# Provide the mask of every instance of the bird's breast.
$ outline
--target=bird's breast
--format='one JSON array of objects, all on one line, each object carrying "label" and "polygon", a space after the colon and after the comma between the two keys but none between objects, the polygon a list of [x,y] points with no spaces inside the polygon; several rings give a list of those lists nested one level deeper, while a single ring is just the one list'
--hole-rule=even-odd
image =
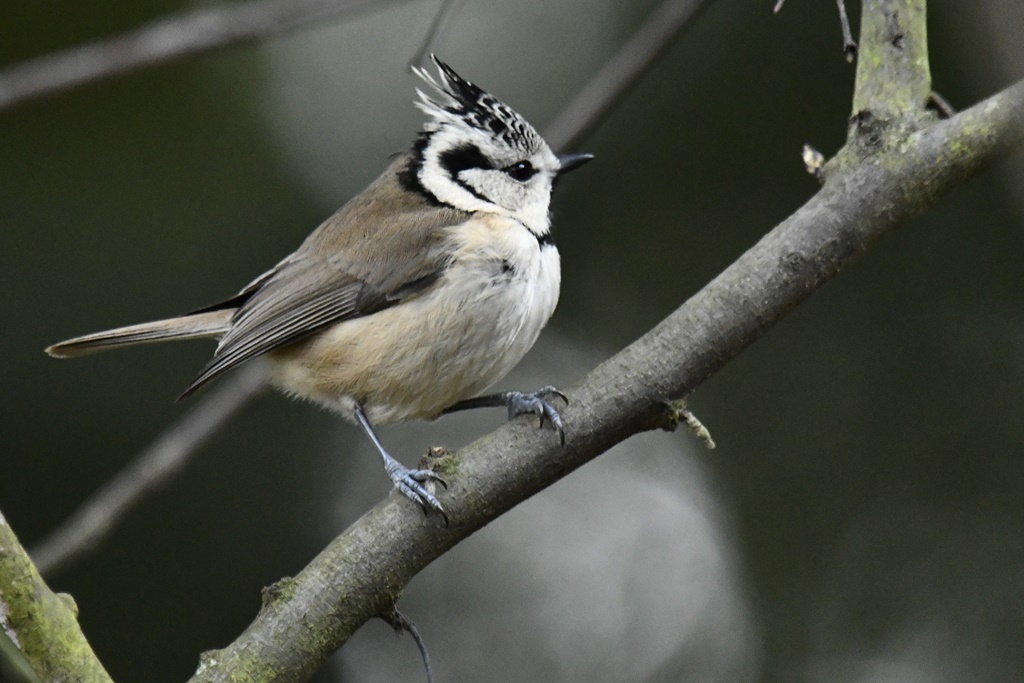
[{"label": "bird's breast", "polygon": [[479,393],[508,373],[531,348],[556,307],[560,286],[560,260],[554,244],[541,244],[531,232],[510,217],[476,217],[450,230],[451,264],[436,284],[423,294],[377,313],[337,324],[309,338],[274,353],[271,358],[275,382],[290,393],[313,399],[350,416],[354,401],[360,402],[373,422],[382,423],[434,417],[459,400]]}]

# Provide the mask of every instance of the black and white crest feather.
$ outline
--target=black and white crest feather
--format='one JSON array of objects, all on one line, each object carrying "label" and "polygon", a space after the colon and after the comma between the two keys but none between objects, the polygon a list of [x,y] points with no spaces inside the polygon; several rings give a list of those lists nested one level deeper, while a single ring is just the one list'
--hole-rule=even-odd
[{"label": "black and white crest feather", "polygon": [[446,124],[467,126],[492,136],[506,145],[528,155],[534,152],[544,143],[538,132],[517,113],[492,95],[460,76],[447,64],[435,55],[430,57],[438,69],[440,82],[422,68],[412,67],[415,73],[443,98],[441,103],[417,88],[420,101],[415,104],[431,118],[424,127],[425,132],[434,132]]}]

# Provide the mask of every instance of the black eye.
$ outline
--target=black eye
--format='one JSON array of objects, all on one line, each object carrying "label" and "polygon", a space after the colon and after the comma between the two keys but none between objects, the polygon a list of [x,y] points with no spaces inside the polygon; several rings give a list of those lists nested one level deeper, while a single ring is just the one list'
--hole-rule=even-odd
[{"label": "black eye", "polygon": [[529,161],[522,161],[501,169],[512,178],[520,182],[526,182],[536,174],[536,170]]}]

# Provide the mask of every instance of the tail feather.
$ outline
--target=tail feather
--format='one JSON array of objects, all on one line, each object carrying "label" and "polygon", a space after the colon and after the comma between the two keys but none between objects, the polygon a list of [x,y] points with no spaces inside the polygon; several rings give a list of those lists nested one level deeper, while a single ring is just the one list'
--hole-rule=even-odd
[{"label": "tail feather", "polygon": [[214,338],[222,336],[229,328],[234,309],[223,309],[133,325],[77,337],[55,344],[45,349],[46,353],[57,358],[71,358],[107,350],[141,344],[183,339]]}]

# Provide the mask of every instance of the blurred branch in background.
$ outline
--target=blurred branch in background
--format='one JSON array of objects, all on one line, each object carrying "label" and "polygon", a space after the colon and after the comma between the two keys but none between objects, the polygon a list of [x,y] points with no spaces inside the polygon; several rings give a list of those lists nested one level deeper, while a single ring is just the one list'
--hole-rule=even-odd
[{"label": "blurred branch in background", "polygon": [[423,60],[431,49],[440,34],[443,27],[454,12],[456,7],[460,0],[442,0],[442,3],[435,15],[419,47],[409,60],[409,66],[422,65]]},{"label": "blurred branch in background", "polygon": [[320,22],[346,20],[364,12],[392,7],[410,0],[257,0],[227,7],[198,10],[177,16],[161,19],[126,34],[96,41],[0,69],[0,111],[36,98],[60,93],[76,87],[185,57],[201,54],[219,48],[275,36]]},{"label": "blurred branch in background", "polygon": [[87,683],[109,683],[111,679],[95,655],[81,631],[77,619],[77,608],[70,595],[53,593],[42,579],[11,528],[0,512],[0,628],[42,681],[81,681]]},{"label": "blurred branch in background", "polygon": [[[41,573],[48,575],[60,571],[81,558],[111,532],[119,520],[148,494],[184,467],[198,448],[260,389],[258,370],[241,369],[237,376],[226,380],[223,386],[201,399],[197,405],[134,459],[117,477],[100,489],[31,552]],[[629,89],[646,73],[675,37],[700,16],[712,0],[666,0],[562,111],[543,134],[556,150],[573,146],[606,117]]]},{"label": "blurred branch in background", "polygon": [[621,441],[643,430],[672,426],[678,415],[666,409],[665,399],[687,395],[886,234],[932,207],[939,199],[1024,142],[1024,80],[944,122],[926,111],[929,89],[924,0],[866,0],[862,33],[861,53],[879,61],[858,69],[853,120],[847,143],[827,168],[823,189],[655,328],[593,371],[569,391],[572,402],[562,415],[571,432],[564,450],[529,423],[509,424],[438,464],[443,471],[454,472],[443,500],[452,521],[450,528],[424,518],[418,509],[396,495],[384,500],[336,539],[295,578],[290,579],[265,602],[255,621],[226,649],[206,653],[193,682],[273,677],[280,681],[304,681],[367,620],[388,612],[407,583],[428,564],[487,523]]},{"label": "blurred branch in background", "polygon": [[843,51],[847,61],[851,62],[856,58],[858,50],[857,43],[854,41],[844,0],[836,0],[837,8],[839,13],[843,43]]},{"label": "blurred branch in background", "polygon": [[205,399],[196,405],[146,449],[136,456],[129,465],[103,486],[47,537],[30,551],[40,574],[50,575],[60,571],[82,557],[106,537],[120,520],[149,494],[180,471],[216,431],[264,388],[264,366],[260,363],[253,363],[244,367],[213,389]]},{"label": "blurred branch in background", "polygon": [[[857,56],[858,47],[853,38],[847,11],[845,4],[845,0],[836,0],[837,10],[838,10],[843,41],[843,52],[847,61],[852,63]],[[781,10],[784,4],[785,0],[778,0],[773,9],[773,13],[778,14]]]},{"label": "blurred branch in background", "polygon": [[560,150],[571,148],[593,131],[683,32],[711,4],[712,0],[664,0],[644,23],[559,114],[549,124],[544,132],[545,138],[553,149]]}]

